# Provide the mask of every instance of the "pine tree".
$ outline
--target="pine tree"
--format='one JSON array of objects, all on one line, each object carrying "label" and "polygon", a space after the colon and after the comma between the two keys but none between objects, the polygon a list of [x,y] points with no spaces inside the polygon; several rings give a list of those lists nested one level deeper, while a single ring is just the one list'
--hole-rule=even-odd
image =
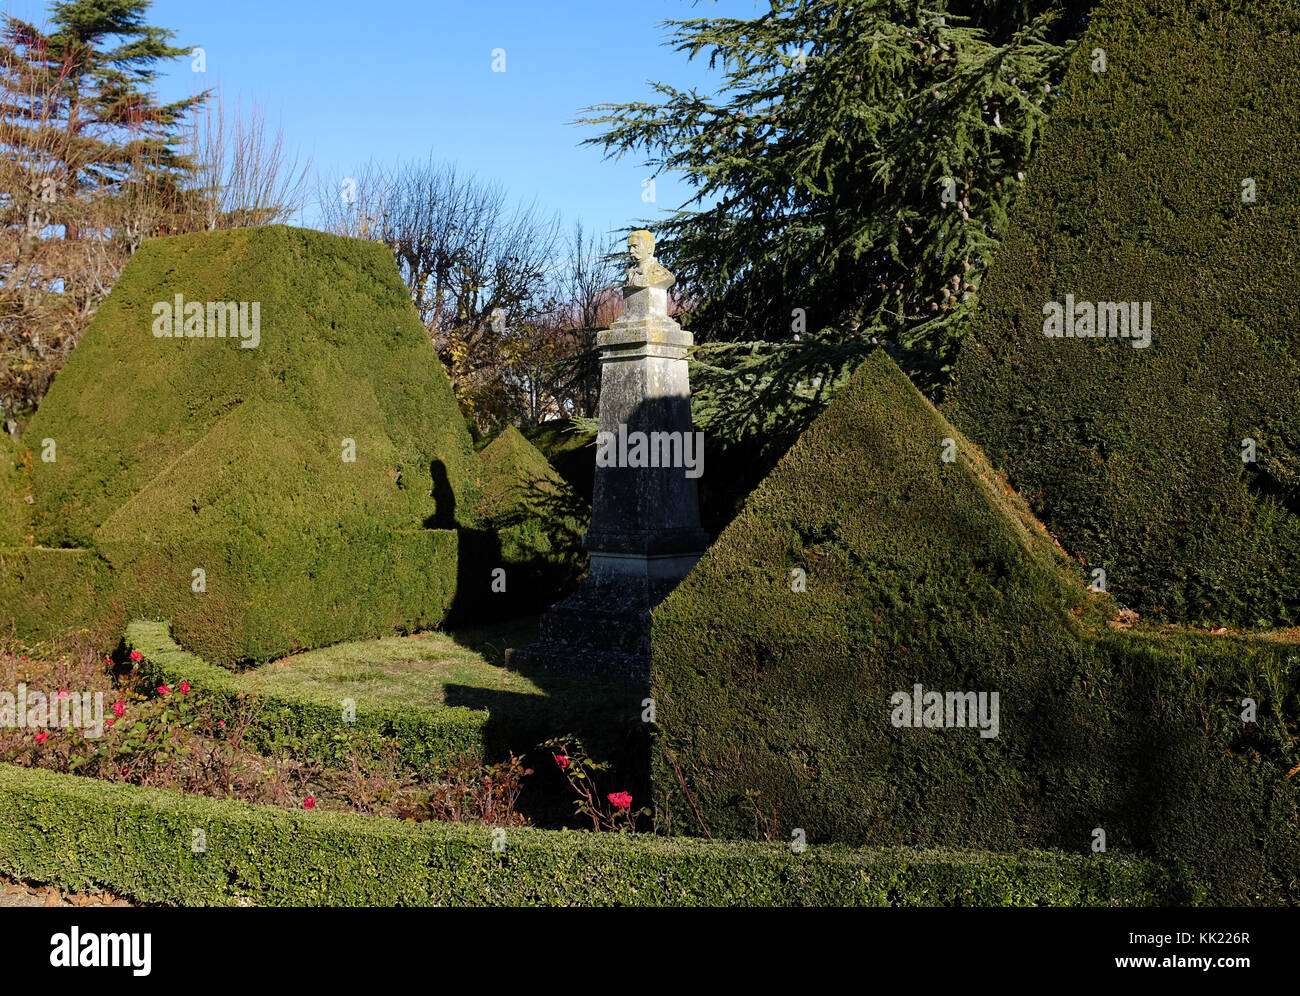
[{"label": "pine tree", "polygon": [[657,100],[586,108],[584,122],[605,126],[602,135],[586,140],[615,157],[640,152],[652,172],[681,171],[694,189],[694,198],[667,221],[656,222],[664,261],[677,273],[697,340],[697,418],[726,439],[787,439],[817,412],[848,370],[880,343],[924,386],[940,386],[1044,124],[1084,4],[1072,5],[1062,18],[1061,3],[987,0],[774,0],[768,13],[753,19],[707,18],[671,22],[675,48],[724,71],[716,98],[657,82]]},{"label": "pine tree", "polygon": [[145,23],[150,0],[73,0],[52,6],[50,28],[42,30],[15,17],[5,18],[0,44],[0,403],[13,416],[34,407],[132,252],[145,237],[183,228],[192,162],[179,150],[186,116],[205,96],[160,105],[153,94],[158,62],[190,54],[168,43],[172,33]]}]

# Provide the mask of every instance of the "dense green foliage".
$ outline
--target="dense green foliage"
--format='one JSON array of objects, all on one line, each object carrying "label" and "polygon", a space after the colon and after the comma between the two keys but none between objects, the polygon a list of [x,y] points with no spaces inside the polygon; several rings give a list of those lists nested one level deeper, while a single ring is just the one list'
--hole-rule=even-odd
[{"label": "dense green foliage", "polygon": [[488,573],[472,581],[469,588],[482,584],[488,592],[486,605],[498,619],[503,613],[543,609],[560,600],[586,568],[586,555],[581,541],[590,520],[590,508],[525,437],[512,426],[496,437],[480,454],[479,517],[494,548],[492,562],[506,569],[506,592],[492,592]]},{"label": "dense green foliage", "polygon": [[521,514],[543,512],[558,498],[579,506],[577,497],[564,479],[549,463],[544,455],[516,429],[512,427],[503,431],[479,453],[480,471],[478,481],[480,493],[479,516],[483,522],[505,522]]},{"label": "dense green foliage", "polygon": [[523,430],[526,437],[577,494],[590,505],[593,496],[596,449],[596,424],[593,418],[586,423],[576,423],[572,420],[554,420]]},{"label": "dense green foliage", "polygon": [[710,433],[780,451],[824,404],[844,373],[879,341],[894,349],[905,369],[927,385],[942,381],[1047,119],[1064,60],[1080,30],[1080,3],[1058,0],[781,0],[752,18],[703,17],[673,22],[669,45],[722,71],[716,96],[655,82],[653,100],[589,107],[586,122],[604,128],[591,142],[612,156],[639,155],[650,173],[681,172],[694,196],[668,219],[655,222],[662,259],[677,274],[688,326],[698,339],[695,396]]},{"label": "dense green foliage", "polygon": [[413,769],[472,753],[485,757],[484,727],[490,716],[484,711],[452,706],[435,708],[405,707],[359,699],[354,701],[355,719],[345,722],[342,696],[271,691],[260,686],[255,673],[232,673],[182,649],[172,640],[167,623],[136,621],[127,627],[124,642],[125,651],[139,651],[144,657],[135,670],[149,685],[190,683],[198,690],[226,697],[232,704],[241,696],[254,698],[262,705],[246,734],[248,744],[263,753],[289,748],[298,756],[329,763],[345,762],[354,737],[371,734],[396,739],[401,764]]},{"label": "dense green foliage", "polygon": [[22,467],[19,463],[20,457],[19,449],[0,425],[0,547],[17,545],[23,542],[23,528],[26,521]]},{"label": "dense green foliage", "polygon": [[36,548],[20,545],[0,548],[0,623],[26,639],[47,640],[71,630],[88,629],[101,645],[111,644],[120,634],[126,614],[121,599],[115,597],[115,579],[107,563],[92,551],[84,550]]},{"label": "dense green foliage", "polygon": [[[1147,0],[1102,4],[1070,69],[1049,133],[1014,215],[1015,223],[982,294],[979,319],[959,358],[952,418],[985,448],[1073,555],[1104,571],[1119,603],[1169,620],[1250,626],[1300,623],[1300,329],[1295,322],[1295,262],[1300,256],[1300,138],[1300,8],[1284,0],[1194,0],[1178,4]],[[1079,301],[1150,301],[1152,344],[1139,350],[1124,341],[1045,337],[1044,306],[1069,294]],[[1094,48],[1106,49],[1106,72],[1092,71]],[[1256,200],[1243,204],[1243,180],[1253,179]],[[1257,460],[1242,458],[1253,439]]]},{"label": "dense green foliage", "polygon": [[[298,474],[292,499],[296,516],[320,522],[364,519],[391,528],[411,528],[436,515],[439,525],[472,524],[473,451],[446,377],[413,311],[392,259],[382,246],[299,229],[273,226],[150,241],[132,259],[23,436],[27,446],[47,437],[57,441],[57,460],[33,465],[34,519],[37,542],[48,545],[90,545],[96,529],[120,513],[111,531],[148,531],[147,508],[122,509],[182,457],[191,461],[184,474],[218,478],[242,438],[244,462],[261,465],[268,474]],[[239,339],[155,337],[153,304],[171,303],[178,293],[188,302],[259,302],[260,343],[243,349]],[[430,466],[436,460],[449,483],[456,510],[438,508],[430,492],[439,488]],[[191,515],[201,530],[212,516],[247,514],[247,507],[223,511],[201,497]],[[342,460],[343,439],[356,440],[356,462]],[[283,466],[292,456],[307,463],[299,472]]]},{"label": "dense green foliage", "polygon": [[[181,640],[215,664],[267,658],[342,639],[437,625],[446,615],[457,590],[458,548],[455,526],[476,524],[475,455],[450,387],[387,251],[379,245],[276,226],[174,238],[147,243],[134,257],[23,436],[31,455],[31,529],[39,545],[95,548],[112,566],[127,615],[171,619]],[[240,338],[158,338],[154,307],[180,296],[187,302],[256,302],[261,310],[257,348],[243,348]],[[45,461],[45,439],[54,440],[53,460]]]},{"label": "dense green foliage", "polygon": [[[661,824],[671,821],[670,832],[746,836],[773,817],[784,835],[803,827],[811,840],[1005,850],[1042,846],[1087,852],[1099,826],[1113,852],[1145,851],[1186,860],[1212,895],[1228,903],[1300,898],[1300,815],[1288,770],[1299,764],[1300,670],[1287,659],[1295,644],[1126,635],[1100,625],[1112,613],[1108,598],[1087,592],[1084,578],[970,443],[939,414],[883,352],[876,352],[780,463],[687,579],[654,613],[652,683],[659,727],[653,774]],[[891,698],[919,683],[929,691],[999,693],[1000,733],[986,740],[974,729],[894,727]],[[1250,696],[1260,704],[1256,724],[1241,722],[1241,699]],[[796,590],[794,570],[806,574],[806,590]],[[941,459],[950,439],[954,462]]]},{"label": "dense green foliage", "polygon": [[[1198,894],[1180,877],[1151,862],[1126,858],[1036,853],[1005,855],[892,850],[866,852],[816,846],[796,856],[788,845],[513,829],[505,832],[505,851],[493,851],[493,828],[451,823],[410,824],[377,818],[291,810],[204,798],[0,765],[0,806],[8,816],[0,827],[0,873],[78,890],[101,886],[140,901],[201,905],[676,905],[775,906],[906,905],[1175,905],[1196,901]],[[206,851],[195,855],[190,848],[195,829],[205,830]]]}]

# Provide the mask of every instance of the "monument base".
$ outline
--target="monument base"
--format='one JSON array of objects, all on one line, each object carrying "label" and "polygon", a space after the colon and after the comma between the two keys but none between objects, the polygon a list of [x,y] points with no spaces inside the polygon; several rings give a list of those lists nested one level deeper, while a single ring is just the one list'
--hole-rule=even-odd
[{"label": "monument base", "polygon": [[653,554],[592,554],[589,576],[571,596],[553,606],[541,619],[538,643],[506,651],[507,666],[519,668],[537,668],[555,673],[637,685],[648,685],[650,664],[650,614],[690,570],[702,553]]}]

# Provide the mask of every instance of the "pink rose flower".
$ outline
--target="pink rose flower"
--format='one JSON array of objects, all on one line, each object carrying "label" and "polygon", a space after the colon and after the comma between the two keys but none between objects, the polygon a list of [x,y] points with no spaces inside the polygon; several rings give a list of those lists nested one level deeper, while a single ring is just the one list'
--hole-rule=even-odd
[{"label": "pink rose flower", "polygon": [[183,694],[187,694],[191,686],[188,682],[182,682],[179,686],[179,691]]},{"label": "pink rose flower", "polygon": [[628,792],[609,793],[608,798],[611,804],[619,809],[629,809],[632,802],[632,797]]},{"label": "pink rose flower", "polygon": [[137,662],[143,660],[143,653],[137,650],[132,650],[129,655],[130,661]]},{"label": "pink rose flower", "polygon": [[166,684],[158,686],[157,690],[160,695],[166,695],[170,694],[171,690]]},{"label": "pink rose flower", "polygon": [[303,807],[306,809],[315,809],[315,801],[314,797],[309,795],[303,802]]},{"label": "pink rose flower", "polygon": [[125,711],[125,705],[124,700],[120,699],[112,705],[112,711],[116,717],[121,717]]}]

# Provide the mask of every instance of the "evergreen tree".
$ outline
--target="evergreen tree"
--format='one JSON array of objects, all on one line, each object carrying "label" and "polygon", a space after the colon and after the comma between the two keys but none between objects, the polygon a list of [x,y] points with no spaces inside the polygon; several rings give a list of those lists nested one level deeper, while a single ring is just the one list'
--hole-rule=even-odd
[{"label": "evergreen tree", "polygon": [[658,100],[587,108],[585,122],[604,126],[603,134],[587,140],[615,157],[641,152],[651,170],[684,172],[695,196],[669,220],[655,222],[665,262],[677,273],[697,340],[697,417],[721,437],[785,441],[812,417],[851,367],[877,344],[885,344],[914,379],[931,388],[941,383],[1045,122],[1072,36],[1081,30],[1083,5],[1009,0],[773,0],[770,11],[754,19],[710,18],[670,22],[675,48],[724,71],[717,97],[654,83]]},{"label": "evergreen tree", "polygon": [[0,404],[12,417],[34,407],[130,255],[145,237],[184,228],[193,164],[180,150],[186,116],[206,95],[171,104],[158,104],[153,91],[160,62],[189,54],[189,49],[170,45],[171,32],[146,24],[150,0],[72,0],[52,6],[50,27],[44,30],[15,17],[5,18],[0,43]]}]

